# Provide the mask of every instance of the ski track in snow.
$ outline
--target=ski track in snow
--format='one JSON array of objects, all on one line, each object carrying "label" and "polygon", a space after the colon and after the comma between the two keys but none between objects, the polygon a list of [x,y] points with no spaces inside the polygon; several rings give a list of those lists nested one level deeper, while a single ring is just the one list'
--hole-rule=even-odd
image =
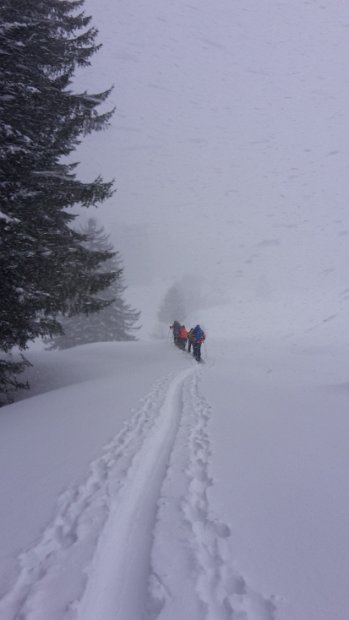
[{"label": "ski track in snow", "polygon": [[203,370],[195,366],[176,375],[171,374],[159,381],[142,401],[122,430],[104,449],[103,454],[91,464],[89,477],[77,488],[68,489],[60,498],[55,519],[46,529],[37,544],[20,556],[18,579],[0,602],[0,618],[7,620],[185,620],[275,620],[276,608],[272,598],[267,598],[252,590],[232,563],[229,545],[230,527],[215,518],[209,497],[209,489],[212,483],[209,471],[211,450],[208,426],[211,413],[209,405],[199,394],[199,381]]},{"label": "ski track in snow", "polygon": [[227,541],[230,536],[230,527],[215,518],[209,498],[209,489],[213,482],[209,472],[211,445],[208,430],[211,408],[199,392],[199,372],[184,381],[182,388],[182,411],[177,440],[174,446],[158,504],[157,520],[154,530],[154,544],[152,550],[152,572],[149,579],[149,589],[148,620],[177,620],[184,617],[199,620],[275,620],[276,608],[272,598],[267,599],[250,588],[243,577],[233,566]]},{"label": "ski track in snow", "polygon": [[[140,405],[118,435],[104,448],[102,456],[92,462],[88,479],[78,487],[69,489],[60,497],[55,520],[47,527],[38,543],[19,557],[19,575],[16,582],[0,602],[0,616],[2,620],[69,620],[76,617],[75,600],[86,586],[87,578],[84,568],[89,563],[101,532],[107,521],[113,505],[117,502],[122,489],[128,482],[127,474],[145,439],[155,423],[161,411],[161,406],[173,377],[170,375],[157,383],[146,397],[140,401]],[[56,592],[61,588],[65,592],[58,605]],[[72,579],[67,581],[66,576],[67,572],[72,574]]]}]

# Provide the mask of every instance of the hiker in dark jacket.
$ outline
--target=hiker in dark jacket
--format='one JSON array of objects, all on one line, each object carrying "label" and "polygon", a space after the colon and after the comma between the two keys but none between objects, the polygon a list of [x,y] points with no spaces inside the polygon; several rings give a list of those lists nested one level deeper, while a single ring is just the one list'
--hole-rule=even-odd
[{"label": "hiker in dark jacket", "polygon": [[173,336],[174,344],[178,346],[179,333],[180,333],[181,326],[179,322],[175,320],[171,326],[170,325],[170,330],[171,328],[173,332]]}]

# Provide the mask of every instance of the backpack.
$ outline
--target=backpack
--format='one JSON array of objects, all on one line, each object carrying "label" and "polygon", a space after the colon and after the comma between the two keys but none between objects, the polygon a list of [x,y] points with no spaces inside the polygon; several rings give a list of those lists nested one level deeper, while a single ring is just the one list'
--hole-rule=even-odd
[{"label": "backpack", "polygon": [[179,335],[181,339],[187,339],[188,335],[186,328],[183,325],[180,330],[180,331]]},{"label": "backpack", "polygon": [[205,339],[205,335],[203,331],[198,324],[194,329],[193,332],[193,336],[195,341],[198,342],[202,341]]}]

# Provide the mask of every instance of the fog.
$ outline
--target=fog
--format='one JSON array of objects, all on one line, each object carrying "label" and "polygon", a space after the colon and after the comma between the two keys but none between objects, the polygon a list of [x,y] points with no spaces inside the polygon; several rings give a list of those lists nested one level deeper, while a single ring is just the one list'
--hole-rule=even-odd
[{"label": "fog", "polygon": [[348,219],[349,51],[349,5],[344,2],[253,0],[172,0],[86,0],[86,8],[98,30],[102,49],[93,57],[91,68],[78,77],[78,86],[95,92],[115,84],[107,106],[117,108],[109,131],[86,137],[77,154],[82,179],[102,174],[105,179],[115,178],[116,195],[95,214],[110,232],[125,261],[125,279],[132,285],[157,283],[171,283],[186,274],[203,275],[207,291],[233,304],[233,312],[256,317],[265,309],[271,325],[285,312],[285,330],[290,318],[307,329],[336,318],[345,320],[349,301],[348,250],[349,223]]}]

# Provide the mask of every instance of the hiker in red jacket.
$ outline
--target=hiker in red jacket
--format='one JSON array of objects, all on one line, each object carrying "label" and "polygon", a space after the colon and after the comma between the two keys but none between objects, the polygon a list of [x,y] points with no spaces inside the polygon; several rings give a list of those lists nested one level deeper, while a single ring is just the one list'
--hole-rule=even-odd
[{"label": "hiker in red jacket", "polygon": [[188,334],[186,329],[184,325],[182,325],[179,332],[178,343],[179,348],[183,350],[185,350],[186,345],[188,337]]}]

